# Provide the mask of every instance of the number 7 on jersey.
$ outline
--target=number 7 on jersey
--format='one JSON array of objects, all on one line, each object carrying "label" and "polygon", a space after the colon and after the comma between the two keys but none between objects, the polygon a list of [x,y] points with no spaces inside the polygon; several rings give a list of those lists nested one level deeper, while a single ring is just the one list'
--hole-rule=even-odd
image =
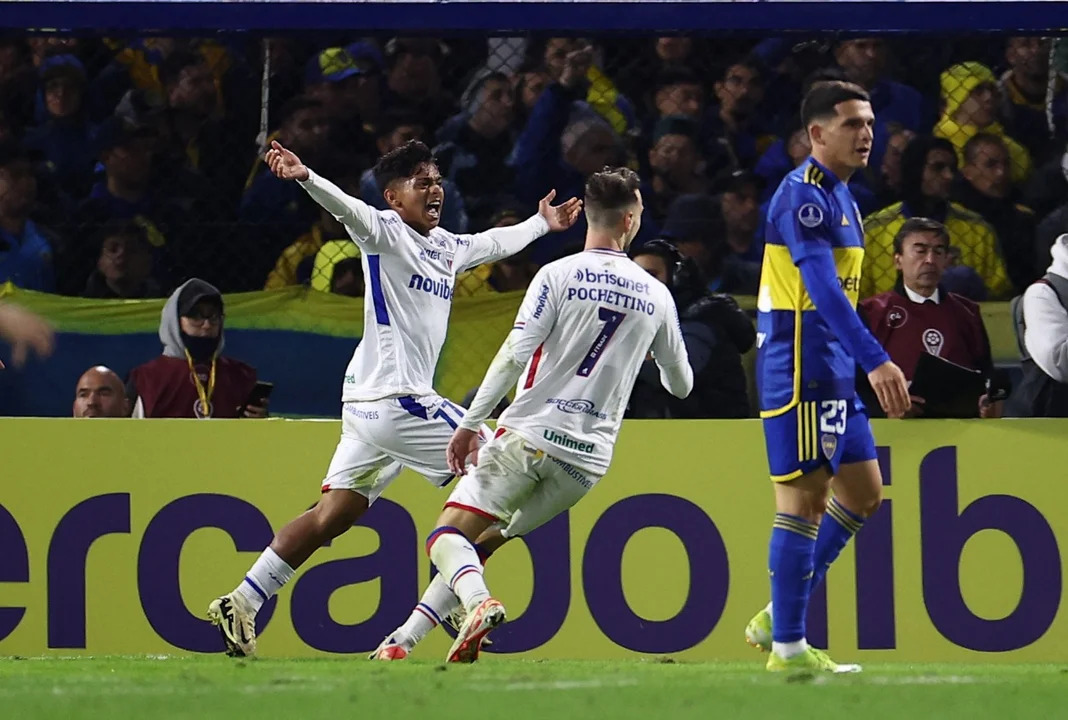
[{"label": "number 7 on jersey", "polygon": [[591,346],[575,374],[582,377],[588,377],[601,357],[607,345],[626,316],[624,313],[600,306],[598,316],[605,324],[601,332]]}]

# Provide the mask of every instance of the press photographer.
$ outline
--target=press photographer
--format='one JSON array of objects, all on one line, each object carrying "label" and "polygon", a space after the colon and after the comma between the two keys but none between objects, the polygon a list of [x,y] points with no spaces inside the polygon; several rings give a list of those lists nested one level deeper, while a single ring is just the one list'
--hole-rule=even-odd
[{"label": "press photographer", "polygon": [[678,309],[682,332],[694,375],[694,388],[687,398],[679,400],[662,389],[656,364],[649,358],[643,365],[631,397],[626,418],[744,418],[750,415],[746,378],[741,358],[755,343],[755,330],[752,322],[729,295],[708,292],[707,284],[693,260],[683,257],[673,245],[662,240],[653,240],[632,251],[632,258],[658,280],[670,288]]}]

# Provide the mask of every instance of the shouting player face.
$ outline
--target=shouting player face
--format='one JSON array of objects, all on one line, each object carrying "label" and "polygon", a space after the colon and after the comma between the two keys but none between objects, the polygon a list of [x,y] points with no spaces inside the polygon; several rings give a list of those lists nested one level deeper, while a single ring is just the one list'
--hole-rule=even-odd
[{"label": "shouting player face", "polygon": [[385,197],[392,209],[396,211],[403,221],[418,232],[424,235],[439,224],[445,198],[441,175],[436,165],[428,163],[419,166],[413,174],[407,178],[398,180],[387,189]]},{"label": "shouting player face", "polygon": [[813,127],[812,140],[814,148],[821,145],[821,154],[826,164],[834,171],[849,173],[867,166],[872,146],[873,136],[874,115],[870,103],[862,100],[849,100],[836,105],[836,116]]}]

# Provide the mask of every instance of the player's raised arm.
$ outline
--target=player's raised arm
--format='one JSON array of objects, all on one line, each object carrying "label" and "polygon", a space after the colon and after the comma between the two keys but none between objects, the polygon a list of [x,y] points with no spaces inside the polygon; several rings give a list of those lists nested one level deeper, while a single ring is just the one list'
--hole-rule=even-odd
[{"label": "player's raised arm", "polygon": [[283,180],[294,180],[321,206],[333,215],[340,222],[352,231],[356,238],[367,241],[376,235],[380,222],[377,211],[362,201],[345,193],[332,182],[316,174],[302,162],[297,155],[283,146],[277,141],[273,141],[265,156],[265,162],[276,177]]},{"label": "player's raised arm", "polygon": [[676,306],[669,292],[663,292],[668,304],[668,311],[653,341],[652,350],[655,362],[660,371],[660,383],[673,395],[679,398],[687,398],[693,387],[694,377],[681,329]]},{"label": "player's raised arm", "polygon": [[577,221],[582,209],[582,201],[573,197],[566,201],[557,205],[551,205],[557,193],[552,189],[540,202],[538,212],[523,222],[509,227],[495,228],[476,234],[461,236],[468,244],[461,243],[460,248],[466,247],[466,252],[460,259],[460,270],[467,269],[483,263],[495,261],[518,253],[535,240],[550,232],[558,232],[568,229]]}]

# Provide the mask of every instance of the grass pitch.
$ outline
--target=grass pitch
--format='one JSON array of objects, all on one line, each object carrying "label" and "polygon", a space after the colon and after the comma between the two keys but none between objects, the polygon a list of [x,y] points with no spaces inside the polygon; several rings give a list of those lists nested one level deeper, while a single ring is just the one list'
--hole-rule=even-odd
[{"label": "grass pitch", "polygon": [[858,675],[786,677],[764,673],[757,657],[750,663],[709,663],[660,661],[528,661],[489,656],[472,666],[448,666],[424,660],[374,664],[361,658],[292,660],[233,660],[219,656],[189,657],[91,657],[68,659],[0,659],[0,716],[14,720],[45,718],[119,720],[125,718],[322,718],[366,716],[367,712],[394,720],[484,716],[505,720],[559,720],[570,718],[758,718],[881,719],[1062,717],[1068,692],[1068,665],[871,665]]}]

